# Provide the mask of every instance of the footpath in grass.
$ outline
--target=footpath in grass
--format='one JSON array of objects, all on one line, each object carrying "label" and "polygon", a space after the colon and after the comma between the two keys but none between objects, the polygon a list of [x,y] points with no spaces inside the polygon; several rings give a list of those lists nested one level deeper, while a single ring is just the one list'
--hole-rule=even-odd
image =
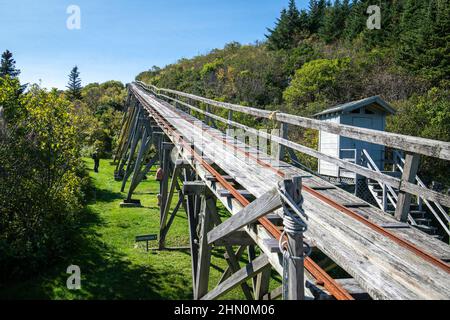
[{"label": "footpath in grass", "polygon": [[[154,174],[150,173],[147,180],[143,181],[136,190],[134,198],[140,199],[143,207],[139,208],[120,208],[119,204],[127,195],[120,192],[121,182],[115,181],[113,177],[114,167],[109,160],[102,160],[99,173],[92,172],[93,160],[85,159],[94,188],[80,227],[80,238],[73,243],[73,251],[67,253],[67,257],[62,257],[62,262],[28,280],[10,285],[0,289],[0,299],[21,299],[192,299],[191,261],[189,251],[145,251],[145,243],[135,244],[135,236],[147,234],[158,233],[159,217],[159,209],[156,198],[160,184],[154,180]],[[170,247],[177,246],[189,246],[188,227],[185,211],[180,210],[167,237],[166,245]],[[222,248],[213,249],[210,283],[210,288],[215,286],[226,266]],[[72,264],[77,265],[81,268],[81,290],[69,290],[66,286],[66,267]],[[222,296],[226,299],[244,299],[243,295],[239,287]],[[276,286],[278,281],[272,281],[271,287]],[[151,242],[149,246],[157,246],[156,242]],[[242,265],[247,261],[244,255]]]}]

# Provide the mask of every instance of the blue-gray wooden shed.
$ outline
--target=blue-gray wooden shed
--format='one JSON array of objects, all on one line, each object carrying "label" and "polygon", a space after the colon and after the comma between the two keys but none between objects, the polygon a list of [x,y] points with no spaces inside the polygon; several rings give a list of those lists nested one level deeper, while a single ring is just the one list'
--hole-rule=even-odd
[{"label": "blue-gray wooden shed", "polygon": [[[368,98],[339,105],[323,111],[314,115],[315,118],[325,121],[371,129],[385,131],[386,116],[394,114],[395,110],[386,102],[378,96],[374,96]],[[366,141],[361,141],[321,131],[319,137],[319,151],[329,155],[355,163],[360,164],[362,150],[366,149],[378,167],[383,171],[384,163],[384,146],[373,144]],[[355,174],[323,160],[319,160],[319,173],[323,175],[334,177],[355,178]]]}]

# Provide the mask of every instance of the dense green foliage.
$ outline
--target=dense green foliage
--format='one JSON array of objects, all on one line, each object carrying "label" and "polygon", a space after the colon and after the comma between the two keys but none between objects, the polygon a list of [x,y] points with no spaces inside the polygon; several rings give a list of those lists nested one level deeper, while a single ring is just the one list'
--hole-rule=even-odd
[{"label": "dense green foliage", "polygon": [[83,154],[90,155],[94,149],[98,149],[99,153],[104,157],[110,157],[116,146],[118,136],[120,132],[122,118],[126,95],[126,88],[121,82],[115,81],[109,81],[101,84],[95,83],[89,84],[81,90],[81,100],[76,101],[77,109],[77,114],[81,117],[80,126],[84,127],[80,137],[83,143]]},{"label": "dense green foliage", "polygon": [[[27,93],[24,93],[17,77],[18,72],[11,72],[0,78],[0,272],[0,283],[6,280],[27,275],[58,261],[70,247],[79,226],[80,216],[88,189],[88,181],[81,157],[83,152],[89,154],[96,147],[102,155],[110,155],[120,128],[120,124],[126,91],[123,83],[112,81],[101,84],[90,84],[81,90],[77,70],[72,70],[74,86],[65,93],[55,89],[49,92],[35,85],[30,87]],[[8,69],[14,70],[14,63],[10,63]]]},{"label": "dense green foliage", "polygon": [[77,216],[82,207],[83,194],[86,184],[84,173],[80,158],[79,127],[75,126],[78,121],[72,104],[63,97],[55,90],[48,92],[36,86],[32,87],[27,94],[17,94],[20,87],[18,80],[8,77],[0,78],[0,104],[4,109],[4,117],[0,135],[0,262],[1,276],[0,281],[38,270],[57,259],[70,245],[72,230],[76,226]]},{"label": "dense green foliage", "polygon": [[[208,54],[182,60],[162,68],[155,67],[138,75],[137,79],[165,88],[169,88],[201,95],[215,99],[272,110],[281,110],[300,115],[309,116],[337,104],[375,95],[379,95],[399,109],[398,115],[392,117],[388,129],[400,133],[450,141],[449,137],[442,132],[449,132],[444,120],[450,115],[450,101],[441,98],[439,105],[426,101],[431,100],[430,92],[446,93],[449,89],[450,63],[449,49],[450,7],[448,0],[414,0],[394,1],[382,0],[375,2],[381,9],[381,29],[367,29],[366,22],[368,18],[367,8],[374,3],[368,0],[347,1],[341,0],[330,2],[322,0],[311,0],[308,9],[299,11],[293,0],[283,9],[273,28],[268,29],[267,42],[252,45],[228,44],[222,49],[214,49]],[[292,137],[309,146],[317,147],[317,135],[312,132],[299,130],[291,133]],[[433,171],[431,167],[425,164],[421,168],[423,175],[438,178],[449,184],[446,172],[442,167]],[[422,118],[421,123],[432,125],[433,129],[416,129],[406,115],[410,110]],[[315,167],[315,161],[303,156],[303,161],[311,167]],[[430,109],[426,112],[418,112],[418,103]],[[248,125],[256,125],[247,121]]]}]

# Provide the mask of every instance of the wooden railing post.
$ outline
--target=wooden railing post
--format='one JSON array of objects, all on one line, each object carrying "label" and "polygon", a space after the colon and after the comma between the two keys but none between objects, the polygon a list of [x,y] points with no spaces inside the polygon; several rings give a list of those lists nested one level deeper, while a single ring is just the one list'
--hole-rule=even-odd
[{"label": "wooden railing post", "polygon": [[[284,267],[288,269],[283,272],[287,274],[287,279],[283,276],[284,287],[287,280],[287,296],[285,291],[282,298],[289,300],[304,300],[304,266],[303,231],[304,229],[295,215],[297,215],[288,205],[284,205],[284,215],[283,222],[287,239],[287,246],[284,253],[284,259],[287,260],[287,267],[285,260]],[[284,180],[282,189],[286,194],[290,196],[297,206],[301,207],[302,202],[301,187],[301,177],[293,177],[292,180]]]},{"label": "wooden railing post", "polygon": [[[401,183],[406,182],[415,183],[420,158],[418,154],[411,153],[407,152],[405,158],[405,162],[401,179]],[[399,190],[397,205],[395,213],[395,218],[401,222],[405,222],[407,221],[411,203],[411,194],[408,193],[401,190]]]},{"label": "wooden railing post", "polygon": [[[228,110],[228,121],[233,121],[233,112],[232,110]],[[232,127],[230,123],[228,123],[227,128],[230,129],[232,128],[230,127]]]},{"label": "wooden railing post", "polygon": [[[288,128],[289,128],[287,123],[281,122],[280,125],[280,137],[284,139],[288,139]],[[286,148],[283,144],[279,144],[277,157],[276,158],[281,161],[283,160],[286,153]]]}]

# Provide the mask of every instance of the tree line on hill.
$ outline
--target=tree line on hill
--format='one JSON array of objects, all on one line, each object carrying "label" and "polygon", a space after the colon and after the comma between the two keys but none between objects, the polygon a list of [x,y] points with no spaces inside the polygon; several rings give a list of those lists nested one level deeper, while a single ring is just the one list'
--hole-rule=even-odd
[{"label": "tree line on hill", "polygon": [[[387,130],[400,133],[445,141],[450,141],[450,104],[449,99],[450,67],[450,33],[450,6],[448,0],[379,0],[375,2],[367,0],[337,0],[333,2],[322,0],[311,0],[307,9],[299,10],[294,0],[290,0],[286,9],[282,10],[273,28],[267,28],[266,41],[248,45],[242,45],[236,42],[229,43],[222,49],[215,49],[207,54],[181,60],[161,68],[155,66],[137,75],[136,79],[164,88],[174,89],[204,96],[214,99],[271,110],[278,110],[309,117],[320,111],[338,104],[376,95],[380,95],[397,109],[397,114],[389,118]],[[449,163],[423,157],[420,174],[450,185]],[[317,133],[307,130],[291,132],[292,138],[312,147],[317,147]],[[381,29],[367,29],[368,7],[373,4],[380,6]],[[300,154],[302,162],[313,169],[317,166],[316,160]],[[250,125],[258,125],[247,118],[243,119]]]}]

